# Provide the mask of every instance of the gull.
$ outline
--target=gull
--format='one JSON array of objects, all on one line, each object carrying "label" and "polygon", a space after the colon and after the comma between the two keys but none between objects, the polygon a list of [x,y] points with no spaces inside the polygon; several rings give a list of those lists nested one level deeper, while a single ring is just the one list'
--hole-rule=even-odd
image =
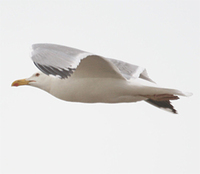
[{"label": "gull", "polygon": [[170,101],[179,99],[179,96],[191,96],[192,94],[188,92],[183,92],[176,89],[163,88],[159,86],[149,77],[145,68],[114,59],[108,58],[73,48],[54,44],[34,44],[32,47],[32,53],[31,57],[37,68],[41,71],[34,74],[28,78],[14,81],[11,86],[30,85],[41,89],[60,99],[71,102],[94,103],[119,103],[130,102],[145,101],[159,108],[164,109],[173,113],[177,113]]}]

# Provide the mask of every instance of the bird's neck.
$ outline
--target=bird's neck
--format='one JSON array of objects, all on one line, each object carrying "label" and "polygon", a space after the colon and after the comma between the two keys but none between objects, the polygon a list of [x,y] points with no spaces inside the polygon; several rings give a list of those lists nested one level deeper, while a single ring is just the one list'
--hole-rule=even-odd
[{"label": "bird's neck", "polygon": [[49,93],[50,93],[52,85],[52,83],[54,80],[54,78],[49,76],[47,77],[49,78],[44,79],[43,84],[40,86],[38,86],[39,88]]}]

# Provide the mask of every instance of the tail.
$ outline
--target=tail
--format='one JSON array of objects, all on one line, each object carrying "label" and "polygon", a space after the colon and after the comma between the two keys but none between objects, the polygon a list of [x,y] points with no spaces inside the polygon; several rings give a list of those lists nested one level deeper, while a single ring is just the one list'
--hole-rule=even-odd
[{"label": "tail", "polygon": [[193,94],[188,92],[184,92],[174,89],[151,87],[147,89],[147,90],[149,94],[147,95],[142,95],[148,99],[145,101],[159,108],[164,109],[171,112],[175,114],[177,114],[177,112],[173,105],[171,104],[170,100],[176,100],[180,98],[177,96],[184,96],[188,97],[192,95]]}]

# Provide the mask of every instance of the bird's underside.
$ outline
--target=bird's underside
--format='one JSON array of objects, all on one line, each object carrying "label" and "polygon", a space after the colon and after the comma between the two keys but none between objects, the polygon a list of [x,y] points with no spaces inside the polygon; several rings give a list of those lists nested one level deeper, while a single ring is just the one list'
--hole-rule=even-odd
[{"label": "bird's underside", "polygon": [[[61,99],[74,102],[91,103],[111,103],[136,102],[144,100],[148,103],[153,105],[159,108],[167,110],[173,113],[177,113],[176,111],[170,102],[170,100],[176,100],[180,98],[177,95],[171,94],[165,94],[168,92],[174,93],[174,91],[170,91],[170,89],[158,88],[150,87],[146,87],[142,89],[139,87],[135,86],[133,81],[127,82],[123,80],[106,79],[96,78],[97,79],[90,78],[90,79],[75,78],[77,77],[73,75],[71,80],[66,84],[68,91],[67,96],[63,96],[67,94],[51,94]],[[147,93],[144,96],[143,93]],[[111,86],[115,83],[116,85]],[[130,85],[125,85],[128,83]],[[57,86],[54,88],[58,88]],[[75,80],[73,78],[77,79]]]}]

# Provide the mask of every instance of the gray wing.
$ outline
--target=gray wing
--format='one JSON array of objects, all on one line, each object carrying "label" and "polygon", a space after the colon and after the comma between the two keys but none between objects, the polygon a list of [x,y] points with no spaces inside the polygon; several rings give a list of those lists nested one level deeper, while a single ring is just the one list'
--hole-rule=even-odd
[{"label": "gray wing", "polygon": [[80,62],[80,60],[91,54],[80,50],[79,50],[72,48],[67,47],[53,44],[35,44],[33,45],[32,46],[32,50],[33,49],[31,58],[38,69],[42,71],[44,73],[48,75],[53,75],[58,76],[62,78],[68,78],[75,70]]},{"label": "gray wing", "polygon": [[81,77],[79,78],[88,77],[104,77],[119,78],[129,80],[133,78],[141,78],[153,82],[148,76],[145,68],[114,59],[106,58],[87,52],[73,48],[68,47],[54,44],[34,44],[32,47],[33,51],[32,52],[32,60],[39,70],[48,75],[53,75],[64,79],[70,77],[76,70],[75,77]]},{"label": "gray wing", "polygon": [[34,63],[37,67],[39,69],[44,73],[48,75],[53,75],[63,79],[68,78],[74,73],[73,77],[76,78],[94,77],[96,78],[101,77],[120,78],[125,80],[118,68],[111,62],[107,59],[97,55],[69,47],[52,44],[34,44],[32,47],[33,51],[32,52],[32,57],[31,57]]},{"label": "gray wing", "polygon": [[134,65],[121,61],[115,59],[107,58],[107,59],[115,65],[119,70],[123,77],[127,79],[128,80],[132,79],[141,78],[148,81],[155,83],[152,79],[150,79],[145,68],[135,65]]}]

